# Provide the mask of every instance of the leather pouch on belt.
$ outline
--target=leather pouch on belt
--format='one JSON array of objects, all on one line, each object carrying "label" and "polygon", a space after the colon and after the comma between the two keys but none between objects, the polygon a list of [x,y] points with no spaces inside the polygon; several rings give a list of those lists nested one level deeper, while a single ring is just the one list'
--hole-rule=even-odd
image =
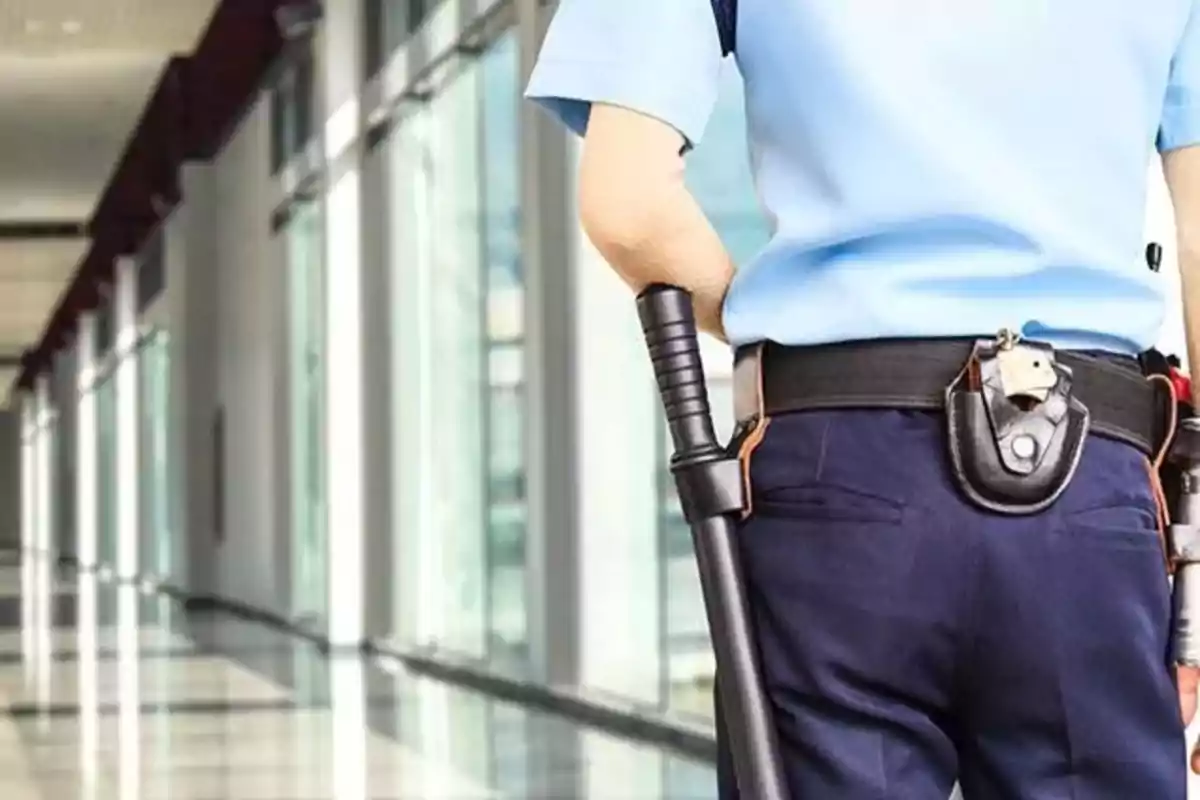
[{"label": "leather pouch on belt", "polygon": [[770,419],[765,414],[763,382],[763,356],[765,344],[760,344],[739,349],[735,356],[733,382],[736,429],[728,448],[728,455],[738,458],[741,464],[743,488],[743,520],[753,512],[753,495],[750,478],[750,462],[754,452],[763,440]]},{"label": "leather pouch on belt", "polygon": [[987,510],[1008,515],[1035,514],[1050,506],[1066,489],[1078,466],[1090,424],[1088,408],[1072,395],[1072,370],[1057,362],[1052,347],[1020,341],[1005,331],[995,341],[978,341],[966,366],[945,393],[950,459],[955,480],[967,498]]}]

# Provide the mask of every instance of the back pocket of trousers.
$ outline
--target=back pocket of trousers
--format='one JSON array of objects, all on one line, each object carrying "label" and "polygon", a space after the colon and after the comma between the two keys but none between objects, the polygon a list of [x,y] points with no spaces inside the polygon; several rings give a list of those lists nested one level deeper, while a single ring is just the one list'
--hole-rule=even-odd
[{"label": "back pocket of trousers", "polygon": [[1072,511],[1064,516],[1059,535],[1068,539],[1077,547],[1114,547],[1124,549],[1143,549],[1162,550],[1163,542],[1154,513],[1151,509],[1131,504],[1124,504]]},{"label": "back pocket of trousers", "polygon": [[828,484],[810,484],[799,486],[775,486],[754,495],[753,508],[757,515],[798,519],[874,523],[897,523],[903,518],[904,504],[891,499],[852,488]]}]

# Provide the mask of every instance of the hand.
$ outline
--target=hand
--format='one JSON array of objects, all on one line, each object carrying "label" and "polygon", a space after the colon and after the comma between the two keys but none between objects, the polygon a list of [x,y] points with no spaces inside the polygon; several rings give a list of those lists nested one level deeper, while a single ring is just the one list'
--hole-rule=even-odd
[{"label": "hand", "polygon": [[[1200,668],[1183,666],[1176,666],[1176,676],[1182,719],[1185,726],[1191,723],[1197,711],[1197,694],[1200,683]],[[1191,753],[1191,767],[1194,772],[1200,773],[1200,748]]]},{"label": "hand", "polygon": [[728,344],[723,322],[723,312],[725,297],[728,291],[729,284],[727,280],[719,289],[715,287],[702,287],[692,293],[698,330],[711,335],[723,343]]}]

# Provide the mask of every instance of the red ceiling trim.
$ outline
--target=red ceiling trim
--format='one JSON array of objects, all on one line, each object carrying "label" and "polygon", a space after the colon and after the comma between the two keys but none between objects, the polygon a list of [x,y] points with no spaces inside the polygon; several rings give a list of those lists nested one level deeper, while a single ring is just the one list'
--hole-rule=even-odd
[{"label": "red ceiling trim", "polygon": [[221,0],[192,55],[169,60],[96,206],[88,228],[92,244],[50,318],[39,343],[27,352],[18,385],[30,389],[37,374],[51,367],[55,351],[73,338],[80,314],[97,307],[101,299],[101,286],[113,283],[116,259],[134,253],[182,198],[181,167],[188,160],[209,160],[221,150],[230,131],[256,96],[270,68],[285,46],[276,21],[276,11],[290,0]]}]

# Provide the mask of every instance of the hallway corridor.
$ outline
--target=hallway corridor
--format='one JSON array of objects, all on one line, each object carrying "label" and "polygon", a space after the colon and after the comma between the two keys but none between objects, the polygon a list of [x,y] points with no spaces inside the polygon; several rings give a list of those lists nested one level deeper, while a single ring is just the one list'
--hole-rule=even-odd
[{"label": "hallway corridor", "polygon": [[166,800],[317,800],[517,798],[703,798],[711,796],[711,767],[458,689],[356,655],[328,656],[311,643],[215,612],[185,613],[175,600],[131,587],[117,587],[43,563],[19,563],[15,556],[0,556],[0,796],[6,800]]}]

